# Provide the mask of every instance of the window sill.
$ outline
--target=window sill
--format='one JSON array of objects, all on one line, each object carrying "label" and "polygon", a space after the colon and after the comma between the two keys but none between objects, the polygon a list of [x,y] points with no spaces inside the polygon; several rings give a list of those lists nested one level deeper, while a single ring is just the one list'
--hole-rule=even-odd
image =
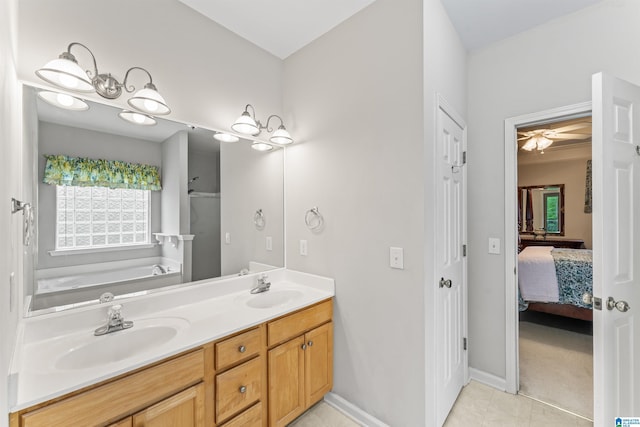
[{"label": "window sill", "polygon": [[101,247],[81,249],[56,250],[48,251],[50,256],[57,256],[74,255],[107,252],[124,251],[128,250],[145,249],[152,248],[158,246],[157,244],[153,243],[148,244],[140,244],[123,246],[111,247]]}]

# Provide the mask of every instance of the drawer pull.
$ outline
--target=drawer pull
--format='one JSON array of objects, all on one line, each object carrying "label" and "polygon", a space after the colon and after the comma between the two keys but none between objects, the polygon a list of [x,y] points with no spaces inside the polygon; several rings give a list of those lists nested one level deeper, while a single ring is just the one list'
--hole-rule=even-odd
[{"label": "drawer pull", "polygon": [[242,345],[238,347],[238,351],[241,353],[244,353],[246,351],[246,347],[243,345]]},{"label": "drawer pull", "polygon": [[301,347],[302,350],[306,350],[307,346],[306,344],[302,344]]},{"label": "drawer pull", "polygon": [[313,346],[313,342],[311,339],[308,343],[309,348],[310,347]]},{"label": "drawer pull", "polygon": [[246,386],[242,385],[244,386],[240,386],[239,391],[242,394],[246,393],[247,389]]}]

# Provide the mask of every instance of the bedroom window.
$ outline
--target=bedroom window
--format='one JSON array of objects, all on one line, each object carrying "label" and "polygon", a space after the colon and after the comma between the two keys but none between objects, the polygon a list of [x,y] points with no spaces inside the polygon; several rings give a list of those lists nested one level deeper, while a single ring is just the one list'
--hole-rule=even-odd
[{"label": "bedroom window", "polygon": [[149,210],[150,190],[144,190],[98,187],[63,186],[59,185],[56,188],[56,238],[55,248],[60,251],[86,249],[111,248],[150,244],[150,223]]},{"label": "bedroom window", "polygon": [[560,233],[560,193],[544,193],[544,200],[545,224],[544,228],[547,233]]}]

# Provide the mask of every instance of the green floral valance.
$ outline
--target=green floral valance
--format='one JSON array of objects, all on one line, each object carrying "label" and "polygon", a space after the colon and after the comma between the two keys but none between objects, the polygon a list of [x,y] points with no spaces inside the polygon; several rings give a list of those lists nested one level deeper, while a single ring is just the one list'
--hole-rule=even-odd
[{"label": "green floral valance", "polygon": [[43,182],[52,185],[75,186],[85,187],[90,186],[114,188],[136,189],[156,191],[161,190],[161,183],[158,167],[148,165],[131,163],[120,161],[83,158],[77,158],[61,155],[45,155],[46,161]]}]

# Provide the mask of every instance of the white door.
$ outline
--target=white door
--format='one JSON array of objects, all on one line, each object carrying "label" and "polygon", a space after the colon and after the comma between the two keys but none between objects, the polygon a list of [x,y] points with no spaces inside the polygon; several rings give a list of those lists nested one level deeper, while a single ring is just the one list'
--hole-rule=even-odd
[{"label": "white door", "polygon": [[466,142],[466,132],[464,124],[440,99],[437,120],[437,145],[436,234],[436,268],[439,273],[436,285],[436,310],[437,412],[438,425],[442,425],[454,403],[465,381],[467,360],[463,342],[466,331],[466,259],[463,255],[463,245],[466,240],[466,204],[464,154]]},{"label": "white door", "polygon": [[[614,426],[616,417],[640,417],[640,87],[601,73],[593,76],[593,227],[594,273],[593,296],[602,299],[602,310],[594,309],[594,426]],[[618,307],[624,310],[624,301],[631,309],[625,312],[606,303],[609,298],[618,303]]]}]

